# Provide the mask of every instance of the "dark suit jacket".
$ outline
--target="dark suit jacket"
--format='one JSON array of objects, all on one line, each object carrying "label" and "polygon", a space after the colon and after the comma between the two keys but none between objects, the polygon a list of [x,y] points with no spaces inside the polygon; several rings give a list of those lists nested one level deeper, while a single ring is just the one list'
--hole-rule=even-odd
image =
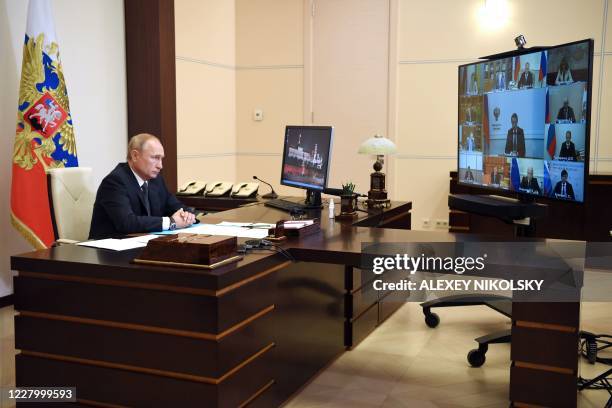
[{"label": "dark suit jacket", "polygon": [[520,188],[525,189],[530,189],[534,192],[537,192],[538,195],[542,194],[541,193],[540,187],[538,182],[536,178],[534,176],[531,180],[531,183],[529,183],[528,178],[526,175],[525,177],[523,177],[521,182],[520,184]]},{"label": "dark suit jacket", "polygon": [[569,149],[566,144],[568,142],[563,142],[563,143],[560,150],[559,157],[561,158],[565,158],[569,160],[576,161],[577,157],[576,151],[574,143],[570,141],[570,144]]},{"label": "dark suit jacket", "polygon": [[[575,200],[575,198],[572,185],[568,182],[566,182],[566,195],[568,199]],[[560,182],[557,182],[554,189],[554,193],[557,194],[561,194],[562,192],[562,181],[558,181]]]},{"label": "dark suit jacket", "polygon": [[523,72],[520,77],[518,85],[519,88],[528,87],[532,87],[534,82],[534,78],[533,73],[529,71],[530,72]]},{"label": "dark suit jacket", "polygon": [[146,208],[144,204],[144,196],[132,171],[127,163],[119,163],[111,173],[104,178],[97,192],[92,218],[89,239],[99,239],[119,236],[131,233],[162,231],[162,217],[171,215],[184,206],[168,190],[161,176],[148,181],[151,216],[147,215]]},{"label": "dark suit jacket", "polygon": [[563,107],[561,107],[559,111],[557,116],[557,120],[571,120],[571,122],[576,122],[576,120],[574,112],[572,107],[568,106],[567,108]]},{"label": "dark suit jacket", "polygon": [[[524,133],[523,129],[517,126],[516,130],[517,134],[517,152],[519,157],[525,157],[525,144]],[[513,148],[513,130],[511,127],[508,131],[505,149],[505,153],[508,154],[512,152]]]}]

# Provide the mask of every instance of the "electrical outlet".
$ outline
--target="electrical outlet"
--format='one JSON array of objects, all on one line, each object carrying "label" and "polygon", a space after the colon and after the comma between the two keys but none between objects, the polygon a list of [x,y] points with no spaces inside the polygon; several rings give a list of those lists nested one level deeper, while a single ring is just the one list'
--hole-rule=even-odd
[{"label": "electrical outlet", "polygon": [[428,218],[424,218],[422,222],[423,228],[430,228],[431,226],[431,220]]},{"label": "electrical outlet", "polygon": [[263,119],[263,110],[261,109],[255,109],[253,113],[253,120],[256,121],[262,121]]},{"label": "electrical outlet", "polygon": [[445,219],[437,219],[436,222],[436,228],[441,229],[448,229],[449,225],[448,226],[448,221]]}]

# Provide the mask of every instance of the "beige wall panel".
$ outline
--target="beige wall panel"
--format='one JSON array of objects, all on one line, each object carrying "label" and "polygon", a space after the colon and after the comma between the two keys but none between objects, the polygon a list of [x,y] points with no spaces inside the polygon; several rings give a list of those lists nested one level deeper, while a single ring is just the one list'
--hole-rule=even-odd
[{"label": "beige wall panel", "polygon": [[236,157],[233,155],[208,156],[208,157],[178,158],[178,186],[187,181],[195,179],[209,182],[217,180],[234,182],[237,181],[236,176]]},{"label": "beige wall panel", "polygon": [[376,133],[387,135],[388,103],[388,79],[389,3],[385,1],[372,2],[368,0],[318,0],[316,5],[313,23],[312,76],[312,103],[314,114],[314,124],[331,125],[335,127],[329,186],[338,188],[341,183],[349,181],[355,183],[359,192],[366,192],[369,188],[369,178],[374,158],[356,154],[362,142]]},{"label": "beige wall panel", "polygon": [[[236,119],[237,127],[238,153],[282,153],[285,126],[291,124],[298,125],[303,123],[303,70],[299,68],[291,68],[289,69],[264,69],[238,70],[236,75],[237,99],[237,115]],[[263,109],[263,121],[253,121],[253,109]]]},{"label": "beige wall panel", "polygon": [[237,65],[241,66],[266,65],[301,65],[303,58],[302,44],[303,38],[303,0],[236,0],[236,45]]},{"label": "beige wall panel", "polygon": [[218,153],[227,153],[234,152],[236,147],[235,134],[235,71],[191,62],[177,61],[177,148],[179,156]]},{"label": "beige wall panel", "polygon": [[448,220],[449,171],[457,168],[455,159],[418,160],[414,159],[397,159],[395,164],[397,175],[396,184],[393,188],[395,199],[413,202],[412,219],[412,229],[423,229],[423,218],[429,218],[432,222],[436,219]]},{"label": "beige wall panel", "polygon": [[435,156],[457,156],[457,63],[441,63],[439,64],[402,64],[399,69],[398,92],[398,132],[396,140],[400,154]]},{"label": "beige wall panel", "polygon": [[485,5],[485,0],[452,0],[421,2],[400,0],[400,60],[418,60],[472,58],[504,51],[514,48],[513,38],[520,33],[525,34],[529,45],[552,45],[587,38],[595,38],[596,48],[600,46],[603,9],[603,0],[583,0],[579,2],[567,0],[508,0],[509,16],[506,26],[493,28],[482,26],[478,11]]},{"label": "beige wall panel", "polygon": [[[608,159],[612,159],[612,58],[606,57],[604,65],[604,81],[602,85],[602,92],[601,111],[599,137],[599,146],[598,157],[605,160]],[[603,162],[600,162],[596,172],[602,172],[602,166]],[[591,144],[593,147],[593,142]]]},{"label": "beige wall panel", "polygon": [[604,161],[600,161],[598,165],[598,173],[605,174],[612,174],[612,159],[608,158],[608,159]]},{"label": "beige wall panel", "polygon": [[175,16],[176,56],[197,59],[223,64],[235,65],[235,0],[175,0]]},{"label": "beige wall panel", "polygon": [[[591,112],[590,148],[590,154],[593,159],[595,155],[595,144],[597,139],[596,134],[598,121],[600,120],[599,113],[599,91],[601,86],[599,82],[600,78],[600,71],[601,57],[595,55],[594,60],[593,73],[592,96],[591,105],[592,103]],[[606,95],[605,86],[602,90],[602,102]],[[601,140],[599,146],[599,155],[601,156],[602,153],[601,148]],[[591,162],[590,169],[590,173],[595,172]],[[608,98],[612,98],[612,93],[608,92]],[[605,111],[602,110],[601,115],[605,116]],[[603,138],[603,134],[600,132],[600,138]],[[612,153],[607,155],[612,157]],[[605,104],[601,106],[604,108]]]},{"label": "beige wall panel", "polygon": [[[252,180],[252,176],[256,175],[260,178],[271,184],[280,196],[289,196],[298,197],[305,196],[304,190],[296,188],[283,186],[280,185],[282,159],[280,154],[276,155],[251,155],[241,154],[237,156],[237,180],[245,181]],[[265,194],[271,190],[267,185],[260,183],[260,194]]]},{"label": "beige wall panel", "polygon": [[611,11],[612,6],[612,2],[609,0],[601,0],[603,1],[607,1],[608,5],[607,16],[606,40],[605,46],[605,50],[608,52],[612,52],[612,9]]}]

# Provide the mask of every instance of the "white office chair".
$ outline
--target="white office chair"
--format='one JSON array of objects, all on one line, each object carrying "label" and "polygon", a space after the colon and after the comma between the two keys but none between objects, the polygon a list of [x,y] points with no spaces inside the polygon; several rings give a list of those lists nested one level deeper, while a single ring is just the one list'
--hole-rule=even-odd
[{"label": "white office chair", "polygon": [[88,238],[95,197],[95,192],[93,186],[92,169],[83,167],[55,168],[47,171],[47,181],[52,222],[56,243],[74,243],[87,240]]}]

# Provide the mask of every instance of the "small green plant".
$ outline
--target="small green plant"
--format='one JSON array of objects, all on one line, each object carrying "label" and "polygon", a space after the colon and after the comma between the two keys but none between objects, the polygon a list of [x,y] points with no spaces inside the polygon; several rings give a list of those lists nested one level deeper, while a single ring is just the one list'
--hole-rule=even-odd
[{"label": "small green plant", "polygon": [[342,194],[348,196],[350,196],[354,194],[355,186],[355,184],[351,182],[347,182],[342,184]]}]

